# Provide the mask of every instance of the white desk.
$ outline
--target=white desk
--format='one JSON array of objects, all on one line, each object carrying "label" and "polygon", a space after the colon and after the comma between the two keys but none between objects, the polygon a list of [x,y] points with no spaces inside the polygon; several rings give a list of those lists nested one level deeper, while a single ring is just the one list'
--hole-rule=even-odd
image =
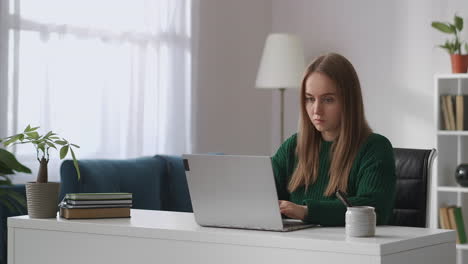
[{"label": "white desk", "polygon": [[278,232],[199,227],[195,222],[193,214],[161,211],[137,210],[133,209],[131,213],[132,217],[127,219],[99,219],[85,220],[47,219],[31,219],[27,216],[21,216],[8,218],[8,264],[39,263],[57,264],[110,263],[115,264],[146,263],[254,263],[258,264],[289,263],[324,263],[369,264],[378,263],[382,264],[403,263],[421,264],[432,263],[456,263],[455,231],[431,229],[384,226],[377,226],[376,237],[346,239],[343,228],[314,228],[284,233]]}]

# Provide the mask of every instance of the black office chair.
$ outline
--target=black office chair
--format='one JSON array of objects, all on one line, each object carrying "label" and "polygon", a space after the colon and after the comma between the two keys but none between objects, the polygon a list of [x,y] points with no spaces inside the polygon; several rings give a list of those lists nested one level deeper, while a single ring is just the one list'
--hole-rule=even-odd
[{"label": "black office chair", "polygon": [[394,148],[397,184],[396,189],[395,205],[390,225],[417,227],[426,227],[428,216],[428,196],[430,184],[429,184],[432,168],[433,161],[437,154],[436,149],[410,149]]}]

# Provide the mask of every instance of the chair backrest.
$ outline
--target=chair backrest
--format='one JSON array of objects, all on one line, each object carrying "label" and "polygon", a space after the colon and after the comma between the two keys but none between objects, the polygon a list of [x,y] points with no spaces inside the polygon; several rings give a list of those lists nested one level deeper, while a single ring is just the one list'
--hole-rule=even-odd
[{"label": "chair backrest", "polygon": [[418,227],[426,227],[427,223],[428,201],[429,190],[430,184],[429,184],[433,161],[437,153],[435,149],[412,149],[394,148],[395,164],[395,169],[397,181],[395,203],[390,225]]}]

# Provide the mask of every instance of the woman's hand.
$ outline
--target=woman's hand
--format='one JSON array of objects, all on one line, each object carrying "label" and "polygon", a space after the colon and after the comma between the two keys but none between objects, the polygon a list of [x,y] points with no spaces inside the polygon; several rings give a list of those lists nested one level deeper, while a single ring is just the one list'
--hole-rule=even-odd
[{"label": "woman's hand", "polygon": [[279,200],[279,202],[280,212],[288,217],[295,219],[304,220],[307,215],[307,206],[303,206],[287,201],[283,200]]}]

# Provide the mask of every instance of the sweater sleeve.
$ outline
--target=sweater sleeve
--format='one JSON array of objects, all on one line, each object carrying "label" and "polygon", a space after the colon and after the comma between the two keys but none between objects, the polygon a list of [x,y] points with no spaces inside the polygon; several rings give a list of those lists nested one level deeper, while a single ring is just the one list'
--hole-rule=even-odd
[{"label": "sweater sleeve", "polygon": [[288,181],[289,177],[288,164],[295,161],[291,161],[291,156],[294,157],[294,154],[296,142],[296,135],[293,135],[284,142],[277,151],[275,155],[271,158],[272,160],[272,165],[275,178],[275,183],[279,201],[280,200],[289,200],[289,193],[287,189]]},{"label": "sweater sleeve", "polygon": [[[385,137],[381,137],[377,142],[372,142],[366,147],[365,152],[357,165],[360,167],[357,173],[357,190],[355,194],[348,197],[352,204],[358,206],[371,206],[375,207],[377,218],[377,224],[387,224],[390,219],[393,208],[396,182],[395,171],[395,165],[392,145]],[[325,200],[304,200],[304,204],[308,206],[308,215],[305,221],[326,226],[343,226],[345,223],[345,216],[346,208],[334,195],[333,199]]]}]

